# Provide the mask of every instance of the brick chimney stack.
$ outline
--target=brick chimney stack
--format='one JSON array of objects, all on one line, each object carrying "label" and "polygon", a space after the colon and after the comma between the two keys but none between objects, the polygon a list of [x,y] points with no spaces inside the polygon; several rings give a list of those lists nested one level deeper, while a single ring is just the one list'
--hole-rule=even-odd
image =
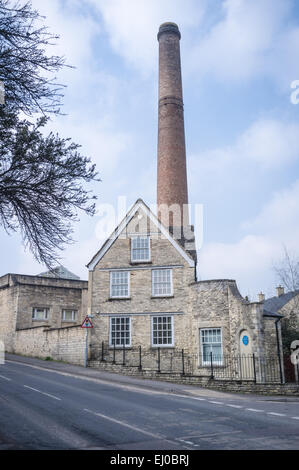
[{"label": "brick chimney stack", "polygon": [[[169,22],[161,25],[158,33],[159,49],[159,118],[158,141],[158,170],[157,193],[158,216],[162,223],[167,227],[180,226],[189,226],[189,220],[187,205],[183,214],[184,205],[188,204],[188,196],[186,166],[186,157],[183,100],[181,71],[180,48],[180,41],[181,35],[177,25]],[[162,207],[170,207],[177,204],[178,209],[176,213],[168,213],[167,210],[162,210]]]}]

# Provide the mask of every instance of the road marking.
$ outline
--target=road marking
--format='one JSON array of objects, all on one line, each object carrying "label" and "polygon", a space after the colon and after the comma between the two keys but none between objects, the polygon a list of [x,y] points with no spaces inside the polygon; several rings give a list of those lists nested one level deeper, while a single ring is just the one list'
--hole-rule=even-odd
[{"label": "road marking", "polygon": [[26,385],[24,385],[24,387],[39,393],[50,397],[57,400],[61,400],[62,399],[55,396],[39,390]]},{"label": "road marking", "polygon": [[182,395],[175,395],[177,396],[185,398],[193,398],[191,399],[201,401],[205,401],[208,399],[203,398],[193,397],[189,397]]},{"label": "road marking", "polygon": [[4,376],[0,375],[0,378],[4,379],[8,381],[11,381],[11,379]]},{"label": "road marking", "polygon": [[223,402],[213,401],[209,401],[209,403],[221,405],[225,404]]},{"label": "road marking", "polygon": [[294,419],[299,420],[299,417],[292,417],[292,419]]},{"label": "road marking", "polygon": [[267,412],[267,414],[277,416],[281,416],[282,417],[287,416],[285,414],[273,412]]},{"label": "road marking", "polygon": [[233,408],[239,408],[237,409],[244,408],[242,406],[238,405],[230,404],[225,405]]},{"label": "road marking", "polygon": [[178,438],[180,439],[176,439],[177,441],[182,442],[186,444],[194,446],[199,446],[194,443],[190,441],[187,441],[183,439]]},{"label": "road marking", "polygon": [[87,412],[100,417],[107,420],[123,426],[135,431],[142,433],[151,437],[153,437],[156,439],[166,439],[158,434],[154,434],[148,431],[146,431],[137,427],[124,422],[113,418],[102,414],[100,413],[94,412],[88,409],[83,410]]},{"label": "road marking", "polygon": [[264,412],[264,410],[250,408],[246,408],[246,410],[254,412]]}]

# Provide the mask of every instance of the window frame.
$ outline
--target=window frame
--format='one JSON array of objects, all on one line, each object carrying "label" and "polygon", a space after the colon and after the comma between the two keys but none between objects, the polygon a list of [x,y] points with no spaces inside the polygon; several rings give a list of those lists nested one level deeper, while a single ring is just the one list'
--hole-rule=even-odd
[{"label": "window frame", "polygon": [[[64,322],[76,322],[78,319],[78,311],[77,309],[65,308],[61,310],[61,321]],[[70,320],[66,319],[65,316],[65,312],[67,311],[71,311],[72,313],[72,319]],[[75,314],[75,319],[74,316],[74,312]]]},{"label": "window frame", "polygon": [[[160,315],[152,315],[151,318],[151,347],[154,348],[173,348],[175,343],[174,334],[174,316],[170,314],[164,314]],[[154,319],[157,318],[171,318],[171,336],[172,340],[171,344],[154,344]]]},{"label": "window frame", "polygon": [[[132,341],[131,338],[132,337],[131,332],[132,323],[131,322],[131,317],[126,315],[122,315],[118,316],[111,316],[109,319],[109,346],[110,348],[114,348],[114,344],[112,342],[112,320],[121,319],[128,319],[129,321],[129,344],[125,344],[125,348],[130,348],[132,343],[130,342]],[[119,345],[116,345],[115,343],[115,349],[123,349],[124,345],[123,344]]]},{"label": "window frame", "polygon": [[[130,255],[131,263],[135,263],[133,264],[140,263],[151,262],[151,239],[149,235],[133,235],[135,236],[131,236],[131,245],[130,247],[131,251]],[[148,243],[148,249],[149,255],[148,259],[142,258],[144,259],[140,259],[134,260],[133,257],[133,240],[139,239],[137,238],[140,238],[147,239]]]},{"label": "window frame", "polygon": [[[174,292],[173,285],[173,270],[170,268],[161,268],[159,269],[152,269],[152,297],[158,297],[156,298],[163,297],[171,297],[175,294],[172,293]],[[170,293],[166,294],[155,294],[154,289],[155,284],[154,281],[154,272],[158,272],[161,271],[169,271],[170,273]]]},{"label": "window frame", "polygon": [[[109,297],[112,299],[129,299],[130,297],[130,271],[116,270],[114,271],[110,271],[110,290]],[[127,275],[128,294],[127,296],[123,295],[122,295],[116,296],[118,295],[113,295],[112,288],[112,284],[113,274],[117,274],[115,273],[126,273]]]},{"label": "window frame", "polygon": [[[47,321],[49,320],[50,308],[48,307],[32,307],[32,320],[35,321]],[[42,319],[38,318],[35,317],[35,310],[44,310],[44,311],[46,314]]]},{"label": "window frame", "polygon": [[223,344],[222,327],[206,327],[200,329],[200,340],[201,364],[199,365],[206,366],[210,366],[211,363],[210,359],[207,361],[204,360],[204,352],[203,348],[204,344],[220,344],[218,343],[204,343],[203,340],[203,331],[208,331],[219,330],[220,332],[220,336],[221,356],[221,361],[217,360],[213,360],[212,363],[215,366],[222,366],[223,364]]}]

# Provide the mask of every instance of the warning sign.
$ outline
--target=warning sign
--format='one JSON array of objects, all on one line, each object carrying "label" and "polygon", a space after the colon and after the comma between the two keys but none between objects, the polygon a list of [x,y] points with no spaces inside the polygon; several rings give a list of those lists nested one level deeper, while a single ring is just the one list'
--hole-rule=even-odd
[{"label": "warning sign", "polygon": [[93,328],[93,326],[89,317],[87,316],[86,316],[82,324],[81,325],[82,328]]}]

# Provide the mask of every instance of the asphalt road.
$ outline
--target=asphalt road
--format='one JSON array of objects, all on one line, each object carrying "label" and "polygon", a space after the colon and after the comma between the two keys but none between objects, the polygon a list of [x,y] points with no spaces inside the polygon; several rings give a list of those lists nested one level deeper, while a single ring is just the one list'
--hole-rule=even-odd
[{"label": "asphalt road", "polygon": [[75,367],[63,365],[60,371],[43,368],[43,361],[20,363],[17,359],[0,366],[0,449],[68,449],[149,450],[254,449],[299,449],[299,398],[262,397],[222,393],[194,387],[180,387],[167,384],[157,385],[128,378],[118,381],[116,375],[112,380],[99,373],[91,377],[74,374]]}]

